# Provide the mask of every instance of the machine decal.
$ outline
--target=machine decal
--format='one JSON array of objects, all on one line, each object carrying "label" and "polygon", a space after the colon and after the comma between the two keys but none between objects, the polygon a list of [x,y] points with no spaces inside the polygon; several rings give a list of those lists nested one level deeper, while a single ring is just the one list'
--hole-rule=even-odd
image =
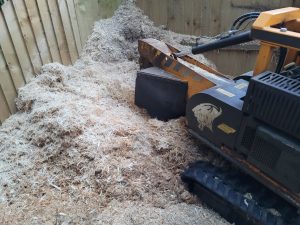
[{"label": "machine decal", "polygon": [[218,128],[224,132],[224,133],[229,134],[233,134],[237,131],[235,129],[231,127],[224,123],[223,123],[219,125],[218,124]]},{"label": "machine decal", "polygon": [[221,88],[219,88],[215,90],[219,91],[218,92],[224,95],[226,95],[226,96],[231,98],[235,96],[236,95],[232,93]]},{"label": "machine decal", "polygon": [[199,129],[203,130],[206,127],[213,131],[212,124],[213,126],[213,121],[222,114],[222,109],[210,103],[203,103],[192,109],[194,110],[192,110],[198,122],[198,125]]}]

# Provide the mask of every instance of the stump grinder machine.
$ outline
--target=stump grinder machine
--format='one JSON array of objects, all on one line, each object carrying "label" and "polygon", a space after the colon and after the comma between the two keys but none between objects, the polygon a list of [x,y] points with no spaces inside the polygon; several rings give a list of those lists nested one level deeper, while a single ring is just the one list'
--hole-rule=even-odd
[{"label": "stump grinder machine", "polygon": [[[183,172],[182,177],[190,191],[198,195],[205,203],[231,222],[244,225],[253,224],[283,225],[287,224],[296,225],[300,224],[299,208],[300,204],[300,8],[289,7],[270,11],[248,13],[235,20],[230,31],[225,35],[208,43],[194,46],[188,51],[180,51],[168,44],[154,39],[144,39],[139,41],[139,47],[141,70],[137,73],[135,100],[136,105],[147,110],[151,116],[165,121],[183,116],[186,116],[187,128],[193,136],[222,156],[233,165],[240,169],[231,169],[214,166],[206,162],[195,162]],[[261,44],[254,69],[233,79],[228,78],[216,70],[197,61],[193,55],[234,45],[249,42],[257,39]],[[242,25],[254,19],[250,31],[241,31]],[[276,68],[272,69],[270,65],[273,54],[277,55],[278,60]]]}]

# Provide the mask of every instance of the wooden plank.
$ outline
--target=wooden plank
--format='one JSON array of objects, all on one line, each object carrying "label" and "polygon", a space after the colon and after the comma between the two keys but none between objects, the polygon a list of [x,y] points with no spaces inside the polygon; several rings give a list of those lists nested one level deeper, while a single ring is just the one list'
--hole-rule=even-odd
[{"label": "wooden plank", "polygon": [[[146,6],[149,12],[150,10],[149,15],[150,17],[156,25],[166,25],[168,22],[168,1],[152,0],[154,1],[146,1],[145,6],[145,8]],[[153,7],[154,5],[158,6],[160,7]]]},{"label": "wooden plank", "polygon": [[294,0],[278,0],[280,1],[266,0],[261,1],[253,0],[244,1],[238,0],[232,0],[232,7],[234,8],[238,8],[246,10],[249,12],[250,11],[256,11],[254,10],[264,11],[279,8],[292,6],[294,2],[292,1]]},{"label": "wooden plank", "polygon": [[16,0],[12,0],[14,7],[22,33],[27,49],[31,62],[33,66],[33,69],[36,74],[39,73],[42,63],[41,59],[37,45],[35,41],[35,39],[28,16],[26,8],[24,1]]},{"label": "wooden plank", "polygon": [[8,2],[2,6],[2,10],[7,26],[11,38],[15,49],[16,49],[16,54],[17,56],[26,82],[29,82],[32,77],[33,79],[33,74],[34,74],[30,59],[27,50],[19,25],[13,6],[12,2],[10,1]]},{"label": "wooden plank", "polygon": [[[238,75],[240,75],[246,72],[253,70],[254,65],[255,65],[258,52],[256,51],[252,51],[234,50],[220,49],[222,50],[213,51],[205,53],[204,54],[208,59],[215,63],[215,64],[221,73],[227,74],[234,77]],[[239,59],[237,64],[236,58],[237,59]],[[227,60],[229,59],[234,59],[236,60]]]},{"label": "wooden plank", "polygon": [[153,20],[157,18],[152,18],[150,15],[150,11],[152,11],[154,7],[149,7],[147,6],[147,2],[151,2],[147,0],[137,0],[136,3],[137,1],[137,6],[144,11],[144,14],[148,16],[155,22],[157,21]]},{"label": "wooden plank", "polygon": [[73,32],[71,23],[68,11],[67,4],[65,0],[58,0],[58,4],[61,18],[62,18],[63,25],[66,36],[67,41],[69,50],[70,52],[71,60],[72,64],[74,64],[78,58],[78,53],[75,42],[75,38]]},{"label": "wooden plank", "polygon": [[189,34],[202,35],[206,35],[203,29],[203,25],[205,24],[205,20],[204,17],[206,12],[203,10],[202,9],[203,5],[203,1],[193,1],[193,12],[192,23],[189,29]]},{"label": "wooden plank", "polygon": [[88,0],[90,1],[82,0],[74,0],[76,11],[77,19],[80,29],[80,34],[83,46],[88,37],[91,33],[93,26],[94,22],[98,20],[100,18],[99,13],[99,4],[98,0]]},{"label": "wooden plank", "polygon": [[[145,0],[137,0],[136,3],[137,1],[137,6],[144,11],[144,14],[148,16],[155,24],[160,24],[159,17],[153,16],[152,15],[154,10],[160,11],[158,7],[154,7],[151,3],[151,1]],[[166,22],[165,26],[167,24]]]},{"label": "wooden plank", "polygon": [[[298,7],[300,2],[299,1],[299,0],[294,1],[296,0],[280,0],[279,7],[287,7],[296,6],[298,2]],[[275,2],[277,1],[273,1],[271,2]]]},{"label": "wooden plank", "polygon": [[78,53],[80,54],[82,49],[81,40],[79,29],[77,18],[75,10],[75,6],[73,0],[66,0],[67,2],[68,11],[70,16],[71,23],[74,35],[75,40]]},{"label": "wooden plank", "polygon": [[111,17],[114,13],[114,11],[118,8],[122,1],[123,0],[88,0],[90,1],[82,0],[74,0],[75,7],[76,11],[77,21],[80,29],[79,30],[81,38],[82,44],[83,46],[91,32],[95,21],[96,21],[102,18],[106,18]]},{"label": "wooden plank", "polygon": [[69,65],[71,64],[71,60],[68,47],[66,38],[60,14],[58,7],[57,1],[53,0],[48,0],[48,5],[50,12],[51,17],[57,41],[60,54],[62,61],[63,64],[65,65]]},{"label": "wooden plank", "polygon": [[210,36],[214,36],[217,35],[222,32],[220,28],[221,28],[221,23],[222,19],[221,17],[221,13],[223,9],[221,8],[222,4],[222,0],[216,0],[212,1],[208,1],[210,2],[209,7],[209,14],[211,15],[211,19],[209,20],[211,21],[210,25],[210,29],[212,29],[212,30],[209,34]]},{"label": "wooden plank", "polygon": [[43,64],[46,64],[52,62],[52,58],[51,55],[46,38],[41,20],[39,14],[37,5],[35,0],[24,0],[32,27],[33,29],[34,34]]},{"label": "wooden plank", "polygon": [[[192,33],[194,28],[194,26],[190,27],[190,24],[193,24],[193,17],[192,17],[194,13],[193,10],[193,5],[194,1],[192,0],[187,1],[189,2],[188,4],[184,1],[172,0],[168,0],[167,3],[167,25],[170,30],[180,33]],[[160,14],[165,14],[164,12],[160,11]],[[152,15],[155,16],[155,14]]]},{"label": "wooden plank", "polygon": [[185,19],[184,12],[185,4],[187,4],[183,1],[174,1],[175,6],[174,9],[174,23],[175,23],[177,27],[176,32],[183,33],[185,33]]},{"label": "wooden plank", "polygon": [[176,25],[176,21],[175,8],[175,0],[167,0],[168,6],[167,10],[168,10],[167,27],[173,31],[177,32],[180,28]]},{"label": "wooden plank", "polygon": [[[194,0],[192,1],[190,0],[188,4],[185,4],[183,9],[184,25],[184,33],[187,34],[191,34],[195,31],[193,29],[194,25],[193,24],[195,15],[193,14],[195,13],[194,10],[195,5],[194,4],[195,1]],[[197,14],[200,12],[196,12]]]},{"label": "wooden plank", "polygon": [[[99,17],[96,19],[104,19],[112,17],[115,11],[119,6],[121,4],[122,0],[98,0],[98,6],[99,4],[98,12],[96,12]],[[157,0],[152,0],[153,4],[155,4]]]},{"label": "wooden plank", "polygon": [[[292,6],[296,7],[300,7],[300,1],[298,0],[293,0],[292,2]],[[282,0],[280,1],[285,1],[283,0]]]},{"label": "wooden plank", "polygon": [[[232,6],[234,5],[233,1],[232,3],[227,1],[222,1],[221,5],[219,6],[222,8],[220,17],[221,23],[220,21],[220,26],[219,30],[214,31],[217,33],[217,32],[221,33],[229,30],[234,20],[243,14],[248,12],[248,11],[242,8]],[[252,9],[251,11],[253,11]],[[228,16],[229,15],[231,16]]]},{"label": "wooden plank", "polygon": [[0,110],[0,122],[3,123],[5,119],[7,119],[10,115],[9,109],[4,95],[1,85],[0,86],[0,107],[1,105]]},{"label": "wooden plank", "polygon": [[48,5],[46,0],[37,0],[37,3],[39,11],[43,26],[46,36],[47,41],[52,58],[52,61],[61,63],[62,62],[61,59],[57,42],[53,26],[52,25],[50,13],[48,7]]},{"label": "wooden plank", "polygon": [[[11,75],[6,64],[5,58],[4,58],[2,50],[0,48],[0,72],[1,70],[0,77],[0,85],[2,86],[3,92],[8,104],[10,112],[12,113],[16,112],[15,98],[17,97],[17,93],[12,80]],[[1,109],[1,104],[0,107]]]},{"label": "wooden plank", "polygon": [[21,87],[25,84],[25,82],[21,68],[20,68],[18,59],[8,30],[4,18],[2,11],[0,13],[0,25],[1,29],[0,36],[0,44],[6,63],[7,64],[14,83],[15,88],[17,89]]}]

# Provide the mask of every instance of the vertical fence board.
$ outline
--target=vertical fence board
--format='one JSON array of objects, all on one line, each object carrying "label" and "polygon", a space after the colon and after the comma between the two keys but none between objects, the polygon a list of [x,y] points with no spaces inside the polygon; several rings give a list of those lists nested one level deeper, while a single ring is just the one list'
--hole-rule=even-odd
[{"label": "vertical fence board", "polygon": [[[0,85],[2,86],[3,92],[8,104],[10,112],[12,113],[16,112],[15,99],[17,95],[17,93],[14,84],[12,80],[11,75],[7,67],[3,54],[1,48],[0,51]],[[0,108],[2,108],[2,106],[0,103]]]},{"label": "vertical fence board", "polygon": [[26,82],[30,82],[29,81],[33,76],[33,70],[29,56],[27,52],[27,51],[21,31],[19,27],[18,21],[11,1],[8,2],[2,7],[2,11],[6,22],[9,33],[15,49],[16,49],[16,54],[18,58],[19,64],[21,68]]},{"label": "vertical fence board", "polygon": [[52,24],[53,24],[56,37],[60,54],[62,61],[64,65],[69,65],[71,64],[71,60],[68,47],[66,38],[62,22],[60,15],[59,9],[58,8],[57,1],[53,0],[48,0],[48,4],[51,16]]},{"label": "vertical fence board", "polygon": [[67,0],[68,11],[70,16],[71,23],[74,35],[76,45],[78,53],[80,53],[82,48],[82,44],[80,35],[78,25],[78,23],[75,10],[75,6],[73,0]]},{"label": "vertical fence board", "polygon": [[39,73],[42,63],[38,48],[36,44],[35,38],[31,26],[29,19],[28,21],[28,16],[26,8],[24,1],[16,0],[12,0],[16,13],[18,20],[22,33],[29,55],[35,74]]},{"label": "vertical fence board", "polygon": [[40,14],[41,19],[46,36],[46,38],[49,48],[52,57],[52,61],[55,62],[61,62],[61,59],[57,43],[54,31],[54,28],[53,28],[50,15],[47,2],[46,0],[37,0],[37,3]]},{"label": "vertical fence board", "polygon": [[[176,17],[175,13],[176,9],[176,5],[174,5],[175,1],[176,0],[167,0],[167,16],[168,14],[167,20],[167,24],[166,24],[169,29],[173,30],[173,27],[177,26],[176,25]],[[156,9],[150,9],[150,12],[154,10]],[[150,18],[152,18],[151,15]],[[160,22],[159,22],[160,24],[162,23]]]},{"label": "vertical fence board", "polygon": [[191,31],[187,34],[202,34],[200,35],[204,34],[202,30],[203,25],[201,24],[205,24],[203,22],[203,17],[205,16],[205,12],[203,11],[201,11],[202,3],[202,1],[194,1],[192,5],[193,5],[193,15],[192,22],[189,28],[189,31]]},{"label": "vertical fence board", "polygon": [[[193,29],[193,21],[195,16],[194,11],[194,4],[186,4],[184,5],[183,14],[185,19],[184,24],[184,33],[189,34],[189,33],[193,33],[194,32]],[[199,13],[198,11],[197,14]]]},{"label": "vertical fence board", "polygon": [[99,10],[99,4],[98,0],[88,0],[90,1],[82,0],[74,0],[76,11],[77,19],[80,29],[80,34],[82,42],[82,45],[84,45],[85,39],[86,41],[92,29],[94,22],[99,19],[99,13],[98,8]]},{"label": "vertical fence board", "polygon": [[[168,16],[168,12],[166,11],[167,9],[167,3],[168,2],[164,1],[161,3],[160,2],[162,1],[158,0],[157,0],[157,4],[161,4],[161,5],[160,10],[162,11],[156,13],[159,13],[160,17],[159,17],[162,22],[162,25],[166,25],[167,23]],[[155,17],[155,12],[154,15]]]},{"label": "vertical fence board", "polygon": [[[167,24],[173,27],[178,26],[178,32],[183,33],[185,32],[185,27],[184,8],[186,3],[183,1],[172,0],[168,0],[168,13],[167,11],[168,17],[168,22]],[[161,11],[160,13],[162,13]]]},{"label": "vertical fence board", "polygon": [[58,4],[60,12],[60,15],[62,19],[64,29],[66,36],[67,41],[72,63],[73,64],[75,63],[78,57],[78,54],[75,42],[75,38],[74,36],[72,27],[68,11],[67,4],[65,0],[58,0]]},{"label": "vertical fence board", "polygon": [[[98,19],[103,18],[107,18],[112,17],[115,11],[119,6],[121,4],[122,0],[98,0],[98,8],[97,13]],[[153,1],[158,1],[156,0],[155,0]]]},{"label": "vertical fence board", "polygon": [[[137,2],[137,6],[145,12],[143,13],[147,15],[147,16],[151,17],[153,16],[150,16],[150,12],[148,11],[152,8],[151,7],[147,7],[147,2],[150,2],[146,0],[138,0]],[[157,17],[153,17],[153,20],[156,18]],[[154,22],[156,22],[155,20]]]},{"label": "vertical fence board", "polygon": [[10,112],[8,107],[6,99],[2,89],[2,87],[0,84],[0,103],[1,107],[0,114],[0,122],[3,123],[5,119],[9,117],[10,116]]},{"label": "vertical fence board", "polygon": [[46,38],[41,20],[39,14],[37,5],[35,1],[36,0],[24,0],[32,27],[37,44],[41,57],[43,64],[46,64],[52,62],[52,58],[51,55]]},{"label": "vertical fence board", "polygon": [[15,88],[17,89],[21,87],[25,84],[25,81],[19,63],[11,38],[4,19],[2,11],[1,10],[0,17],[0,25],[1,29],[0,36],[0,44],[4,57],[5,55],[5,60],[7,64],[14,83]]}]

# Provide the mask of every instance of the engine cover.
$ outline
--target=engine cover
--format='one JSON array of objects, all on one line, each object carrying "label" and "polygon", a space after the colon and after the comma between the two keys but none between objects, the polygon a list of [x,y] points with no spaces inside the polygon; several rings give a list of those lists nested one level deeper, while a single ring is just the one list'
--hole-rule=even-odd
[{"label": "engine cover", "polygon": [[243,114],[242,112],[243,100],[242,100],[246,93],[246,90],[248,86],[248,82],[244,80],[239,80],[228,85],[218,86],[209,89],[195,95],[188,101],[186,115],[188,123],[188,127],[200,136],[208,140],[218,147],[225,145],[230,148],[234,149],[237,136],[241,123]]},{"label": "engine cover", "polygon": [[244,115],[237,142],[236,149],[247,157],[247,160],[263,171],[271,177],[280,182],[290,190],[300,194],[300,179],[297,173],[300,169],[300,80],[291,78],[267,71],[251,79],[243,108]]},{"label": "engine cover", "polygon": [[251,79],[243,108],[243,111],[247,114],[265,123],[298,139],[300,139],[300,80],[291,78],[275,73],[267,71]]}]

